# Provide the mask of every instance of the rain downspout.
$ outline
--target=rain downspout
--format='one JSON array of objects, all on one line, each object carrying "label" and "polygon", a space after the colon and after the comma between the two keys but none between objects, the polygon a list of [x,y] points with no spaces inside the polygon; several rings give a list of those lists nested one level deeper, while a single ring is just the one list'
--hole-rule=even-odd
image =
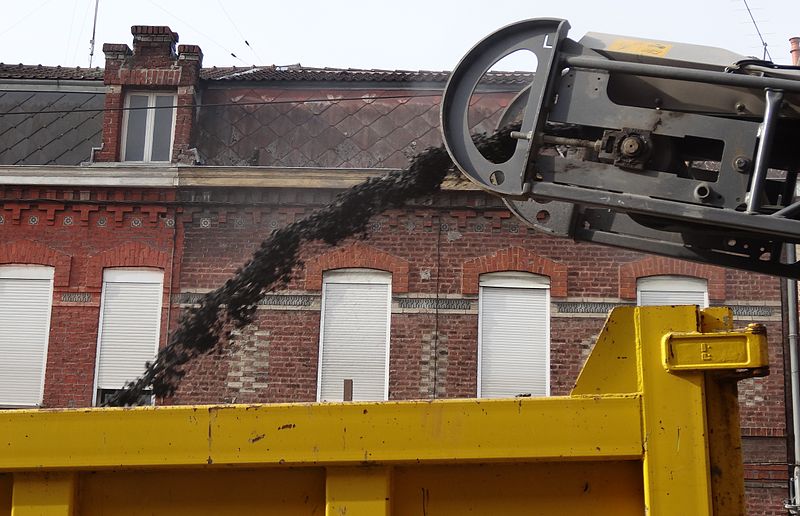
[{"label": "rain downspout", "polygon": [[[791,407],[792,411],[793,449],[792,474],[789,483],[790,498],[786,505],[790,513],[796,515],[800,514],[800,368],[797,345],[798,341],[798,299],[797,280],[787,279],[786,298],[786,303],[788,322],[788,342],[790,361]],[[792,37],[790,41],[790,52],[792,64],[796,66],[800,65],[800,37]],[[796,261],[796,248],[794,244],[785,244],[786,263],[792,263]]]},{"label": "rain downspout", "polygon": [[[800,367],[798,353],[798,293],[796,280],[786,278],[786,309],[788,320],[788,344],[790,360],[790,371],[793,441],[793,453],[792,474],[790,480],[790,498],[786,506],[791,514],[800,514],[800,504],[798,504],[800,493]],[[792,263],[796,262],[796,250],[794,244],[785,244],[786,263]]]}]

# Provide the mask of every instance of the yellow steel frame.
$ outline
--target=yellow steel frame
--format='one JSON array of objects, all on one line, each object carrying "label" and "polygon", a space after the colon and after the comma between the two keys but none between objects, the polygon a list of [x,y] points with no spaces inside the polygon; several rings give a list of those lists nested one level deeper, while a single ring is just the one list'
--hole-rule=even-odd
[{"label": "yellow steel frame", "polygon": [[29,516],[162,513],[177,514],[320,514],[377,515],[416,513],[433,516],[467,512],[507,514],[584,514],[589,506],[592,514],[742,514],[743,491],[735,382],[746,371],[766,368],[766,338],[760,326],[733,333],[728,309],[697,310],[692,307],[626,308],[613,311],[570,397],[418,402],[330,403],[113,409],[0,411],[0,515]]}]

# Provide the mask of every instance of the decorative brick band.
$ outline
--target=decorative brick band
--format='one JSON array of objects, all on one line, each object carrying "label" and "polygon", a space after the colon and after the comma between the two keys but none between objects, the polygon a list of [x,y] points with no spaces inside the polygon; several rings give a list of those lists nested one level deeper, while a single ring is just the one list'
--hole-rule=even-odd
[{"label": "decorative brick band", "polygon": [[465,261],[462,266],[462,294],[477,294],[479,289],[479,276],[485,273],[507,271],[529,272],[550,277],[550,291],[552,297],[567,297],[567,266],[537,255],[525,249],[518,247],[510,247],[491,254]]},{"label": "decorative brick band", "polygon": [[[318,295],[288,294],[280,294],[276,295],[266,295],[257,301],[257,305],[262,306],[302,307],[303,308],[312,307],[315,301],[320,299]],[[187,305],[197,304],[204,297],[205,293],[186,292],[172,295],[172,303]]]},{"label": "decorative brick band", "polygon": [[68,287],[71,268],[71,256],[65,253],[30,240],[18,240],[11,242],[0,244],[0,264],[26,264],[45,265],[54,267],[54,287]]},{"label": "decorative brick band", "polygon": [[[100,288],[102,281],[103,269],[110,267],[153,267],[167,271],[169,263],[169,254],[157,250],[147,245],[136,242],[131,242],[103,251],[92,256],[88,260],[85,286]],[[164,285],[168,285],[168,278],[165,278]]]},{"label": "decorative brick band", "polygon": [[637,295],[636,283],[638,278],[661,275],[672,275],[685,276],[706,279],[708,283],[708,295],[710,300],[720,301],[725,299],[725,272],[722,268],[708,265],[657,256],[653,256],[636,261],[623,264],[619,266],[619,297],[625,299],[635,299]]},{"label": "decorative brick band", "polygon": [[306,290],[314,291],[322,289],[322,276],[325,271],[346,268],[366,268],[386,271],[392,273],[392,290],[395,294],[408,292],[409,262],[380,250],[364,244],[355,244],[348,247],[330,251],[307,261],[306,266],[305,284]]},{"label": "decorative brick band", "polygon": [[441,310],[455,310],[464,311],[473,309],[473,300],[469,299],[435,298],[404,298],[396,298],[393,300],[397,305],[401,309]]},{"label": "decorative brick band", "polygon": [[596,302],[588,301],[584,301],[580,302],[558,302],[554,303],[559,314],[599,314],[606,315],[615,308],[621,306],[631,306],[630,303]]},{"label": "decorative brick band", "polygon": [[66,292],[61,294],[61,301],[67,303],[88,303],[92,302],[93,298],[92,293],[84,292]]}]

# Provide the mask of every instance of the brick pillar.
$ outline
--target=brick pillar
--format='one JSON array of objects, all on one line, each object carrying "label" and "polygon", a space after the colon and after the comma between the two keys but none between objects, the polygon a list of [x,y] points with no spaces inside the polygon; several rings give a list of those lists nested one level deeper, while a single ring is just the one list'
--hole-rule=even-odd
[{"label": "brick pillar", "polygon": [[94,162],[114,162],[120,159],[123,111],[126,93],[131,90],[147,90],[176,93],[177,104],[172,153],[172,162],[192,164],[196,161],[192,146],[193,124],[203,55],[199,45],[179,45],[177,54],[175,48],[179,38],[168,26],[134,26],[130,29],[133,36],[133,51],[125,44],[104,44],[103,49],[106,56],[104,83],[107,87],[104,108],[102,149],[94,154]]},{"label": "brick pillar", "polygon": [[195,117],[199,81],[203,55],[199,45],[179,45],[178,50],[178,62],[182,70],[180,86],[178,86],[177,105],[182,106],[177,109],[172,155],[173,162],[188,164],[194,164],[196,160],[196,155],[193,151],[193,124]]},{"label": "brick pillar", "polygon": [[105,95],[102,134],[102,148],[94,156],[94,161],[103,162],[113,162],[119,160],[120,152],[120,137],[122,114],[120,110],[124,105],[124,97],[122,93],[122,86],[115,80],[118,76],[123,63],[133,55],[127,44],[113,44],[105,43],[102,48],[106,58],[104,73],[104,82],[107,86]]}]

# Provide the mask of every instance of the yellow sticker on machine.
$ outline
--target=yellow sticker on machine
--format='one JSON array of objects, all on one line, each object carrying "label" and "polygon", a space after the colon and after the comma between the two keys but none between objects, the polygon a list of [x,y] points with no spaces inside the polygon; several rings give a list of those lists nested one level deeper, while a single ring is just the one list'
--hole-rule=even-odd
[{"label": "yellow sticker on machine", "polygon": [[640,55],[645,55],[659,57],[663,57],[669,52],[673,45],[661,42],[627,39],[616,39],[607,48],[607,50]]}]

